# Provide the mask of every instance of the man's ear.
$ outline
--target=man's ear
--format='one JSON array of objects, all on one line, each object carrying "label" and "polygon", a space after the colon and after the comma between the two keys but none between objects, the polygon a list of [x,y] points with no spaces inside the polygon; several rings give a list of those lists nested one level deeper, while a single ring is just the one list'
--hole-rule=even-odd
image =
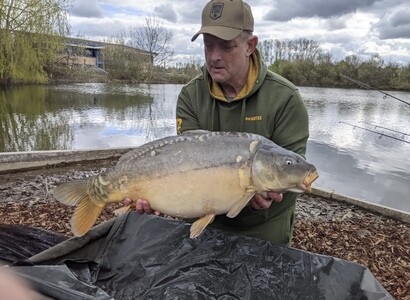
[{"label": "man's ear", "polygon": [[248,39],[247,44],[248,44],[247,55],[247,56],[251,56],[254,53],[258,43],[258,37],[253,35]]}]

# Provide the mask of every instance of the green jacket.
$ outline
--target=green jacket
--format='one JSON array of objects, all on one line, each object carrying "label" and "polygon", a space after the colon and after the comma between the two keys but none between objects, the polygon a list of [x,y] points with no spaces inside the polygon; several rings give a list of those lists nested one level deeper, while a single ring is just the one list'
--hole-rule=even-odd
[{"label": "green jacket", "polygon": [[[305,156],[307,140],[309,135],[307,110],[296,87],[291,82],[269,70],[256,52],[259,63],[259,73],[253,88],[246,97],[230,102],[215,99],[210,94],[210,77],[205,66],[202,73],[193,79],[183,87],[178,97],[176,113],[178,132],[189,130],[200,129],[214,131],[235,131],[255,133],[267,137],[277,144],[285,148]],[[254,210],[248,205],[235,219],[230,219],[224,216],[217,216],[216,220],[230,226],[247,227],[257,225],[277,216],[292,206],[294,210],[297,195],[293,193],[286,193],[282,202],[272,204],[269,210]]]}]

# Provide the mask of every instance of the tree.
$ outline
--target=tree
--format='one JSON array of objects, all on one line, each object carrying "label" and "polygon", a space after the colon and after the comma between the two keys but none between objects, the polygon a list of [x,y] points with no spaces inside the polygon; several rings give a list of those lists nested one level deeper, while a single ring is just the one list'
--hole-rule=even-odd
[{"label": "tree", "polygon": [[303,38],[295,40],[291,40],[287,42],[286,51],[287,49],[288,59],[291,61],[308,61],[315,62],[319,58],[322,53],[320,46],[317,42]]},{"label": "tree", "polygon": [[270,39],[271,40],[265,40],[260,43],[258,43],[258,48],[261,54],[262,58],[268,66],[272,65],[275,61],[276,59],[274,51],[275,45],[274,46],[274,41]]},{"label": "tree", "polygon": [[264,60],[268,65],[272,65],[276,61],[306,61],[317,62],[324,54],[318,43],[312,40],[301,38],[302,39],[290,40],[286,41],[274,40],[266,40],[262,41],[259,45],[259,49]]},{"label": "tree", "polygon": [[170,43],[173,37],[172,32],[164,28],[155,17],[147,17],[145,20],[145,26],[138,28],[132,28],[130,31],[130,40],[128,44],[129,46],[141,49],[147,51],[150,55],[152,64],[163,64],[173,55],[173,51],[170,47]]},{"label": "tree", "polygon": [[332,55],[329,53],[324,53],[318,57],[318,61],[315,66],[316,74],[317,76],[316,81],[318,86],[338,86],[337,81],[337,75],[335,66],[332,61]]},{"label": "tree", "polygon": [[357,79],[370,85],[378,88],[382,88],[382,87],[387,80],[384,78],[383,73],[385,73],[383,68],[384,66],[384,60],[377,54],[373,54],[368,60],[363,62],[360,66],[358,70],[358,74]]},{"label": "tree", "polygon": [[106,45],[102,52],[105,60],[105,69],[108,73],[108,77],[111,79],[127,80],[141,82],[149,80],[150,73],[152,63],[151,62],[151,58],[148,52],[142,50],[137,48],[128,46],[127,40],[129,40],[129,32],[123,31],[115,36],[105,39]]},{"label": "tree", "polygon": [[61,45],[61,37],[65,35],[68,31],[68,25],[66,13],[66,9],[69,0],[1,0],[0,5],[0,84],[16,83],[23,82],[43,82],[47,81],[48,77],[46,70],[53,62]]}]

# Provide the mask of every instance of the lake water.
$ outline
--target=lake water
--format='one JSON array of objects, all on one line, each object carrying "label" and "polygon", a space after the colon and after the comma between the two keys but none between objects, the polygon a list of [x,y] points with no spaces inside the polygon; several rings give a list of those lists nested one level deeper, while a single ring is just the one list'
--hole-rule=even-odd
[{"label": "lake water", "polygon": [[[175,103],[182,85],[100,84],[91,83],[50,86],[27,86],[0,90],[0,152],[43,150],[115,148],[137,146],[149,141],[166,136],[175,134]],[[308,143],[307,159],[317,166],[320,176],[314,185],[333,190],[338,193],[410,212],[410,135],[410,106],[376,91],[353,89],[313,88],[301,87],[300,91],[309,112],[311,137]],[[410,92],[389,92],[395,96],[410,103]]]}]

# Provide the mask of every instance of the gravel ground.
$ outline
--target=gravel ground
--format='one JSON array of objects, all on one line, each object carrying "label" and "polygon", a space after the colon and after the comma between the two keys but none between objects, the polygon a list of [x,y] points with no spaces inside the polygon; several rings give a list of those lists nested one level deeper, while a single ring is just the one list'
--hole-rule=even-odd
[{"label": "gravel ground", "polygon": [[[357,207],[308,195],[301,195],[297,201],[296,220],[292,247],[316,253],[327,255],[359,263],[368,268],[377,279],[395,299],[401,299],[410,300],[410,225],[365,211]],[[57,185],[63,182],[92,176],[99,173],[116,162],[107,160],[96,163],[81,163],[55,168],[51,168],[6,174],[0,174],[0,219],[2,224],[16,224],[40,228],[72,237],[69,227],[69,222],[73,209],[56,202],[52,197],[50,191]],[[100,223],[113,217],[113,210],[120,205],[111,205],[103,212],[98,221]]]}]

